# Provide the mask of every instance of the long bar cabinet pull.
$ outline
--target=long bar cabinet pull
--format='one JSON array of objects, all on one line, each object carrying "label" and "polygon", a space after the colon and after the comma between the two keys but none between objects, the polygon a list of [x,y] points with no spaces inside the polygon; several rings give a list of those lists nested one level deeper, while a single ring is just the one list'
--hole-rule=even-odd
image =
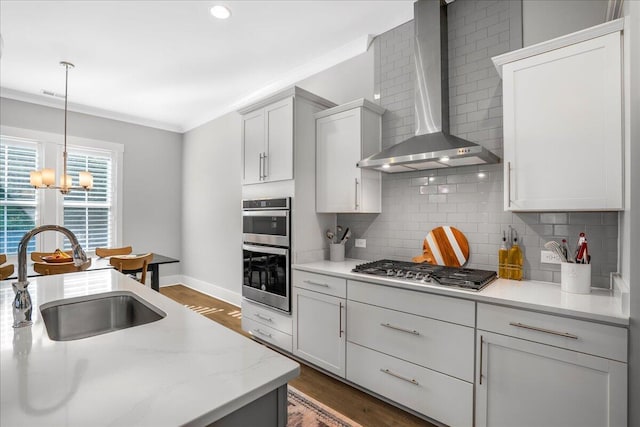
[{"label": "long bar cabinet pull", "polygon": [[380,368],[380,371],[387,374],[397,378],[418,386],[419,386],[419,384],[415,379],[411,379],[400,375],[393,372],[388,369]]},{"label": "long bar cabinet pull", "polygon": [[260,153],[259,156],[259,179],[262,180],[263,178],[263,153]]},{"label": "long bar cabinet pull", "polygon": [[359,179],[355,178],[355,210],[357,210],[359,209],[358,196],[358,180]]},{"label": "long bar cabinet pull", "polygon": [[342,312],[343,306],[342,302],[339,302],[339,337],[342,337],[342,333],[344,332],[342,328]]},{"label": "long bar cabinet pull", "polygon": [[269,338],[273,338],[271,334],[269,333],[267,333],[259,329],[254,329],[255,332],[261,335],[265,336]]},{"label": "long bar cabinet pull", "polygon": [[579,339],[579,337],[575,335],[565,332],[560,332],[543,328],[528,325],[517,322],[510,322],[509,324],[512,326],[536,331],[555,335],[567,338],[575,339]]},{"label": "long bar cabinet pull", "polygon": [[268,175],[267,160],[268,155],[265,151],[263,154],[263,178],[266,179]]},{"label": "long bar cabinet pull", "polygon": [[481,334],[480,339],[480,344],[479,369],[479,384],[482,385],[483,373],[482,375],[483,369],[483,337]]},{"label": "long bar cabinet pull", "polygon": [[309,280],[304,280],[304,284],[305,283],[312,285],[324,287],[329,287],[329,285],[325,283],[320,283]]},{"label": "long bar cabinet pull", "polygon": [[507,162],[507,189],[508,206],[510,209],[511,205],[511,161]]},{"label": "long bar cabinet pull", "polygon": [[392,325],[389,323],[380,323],[381,326],[396,330],[419,336],[421,334],[417,331],[404,328]]},{"label": "long bar cabinet pull", "polygon": [[255,317],[266,321],[273,322],[273,319],[269,317],[264,316],[259,313],[255,313]]}]

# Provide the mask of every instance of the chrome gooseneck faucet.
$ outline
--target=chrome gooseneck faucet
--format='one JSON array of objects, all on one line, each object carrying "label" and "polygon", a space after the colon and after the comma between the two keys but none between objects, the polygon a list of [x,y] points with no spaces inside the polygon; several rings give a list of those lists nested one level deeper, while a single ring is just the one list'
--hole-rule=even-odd
[{"label": "chrome gooseneck faucet", "polygon": [[11,283],[16,295],[12,305],[14,321],[13,326],[15,328],[23,327],[31,325],[32,305],[31,298],[27,288],[29,283],[27,279],[27,262],[26,258],[28,243],[32,237],[44,231],[58,231],[65,235],[70,241],[72,245],[74,265],[79,266],[83,265],[87,260],[86,254],[82,248],[73,232],[64,227],[56,225],[44,225],[35,228],[26,233],[21,240],[18,247],[18,281]]}]

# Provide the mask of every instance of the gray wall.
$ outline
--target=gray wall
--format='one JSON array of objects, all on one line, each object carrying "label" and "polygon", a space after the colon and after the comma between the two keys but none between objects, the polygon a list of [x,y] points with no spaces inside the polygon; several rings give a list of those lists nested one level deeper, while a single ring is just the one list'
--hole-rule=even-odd
[{"label": "gray wall", "polygon": [[[186,184],[183,189],[182,199],[183,213],[182,233],[184,258],[182,271],[184,275],[222,288],[239,294],[241,289],[242,272],[241,247],[241,175],[240,158],[241,154],[240,115],[234,112],[207,123],[186,133],[183,144],[183,180]],[[227,296],[230,301],[234,298]]]},{"label": "gray wall", "polygon": [[[181,175],[182,139],[181,134],[78,113],[70,112],[68,120],[68,135],[124,144],[123,165],[124,192],[122,201],[123,205],[123,244],[131,244],[136,252],[152,251],[179,258],[181,257],[181,199],[182,179]],[[63,110],[2,98],[0,106],[0,123],[5,126],[15,127],[59,134],[63,121]],[[179,265],[168,265],[161,268],[161,275],[177,274],[180,270]]]},{"label": "gray wall", "polygon": [[367,52],[343,62],[303,80],[295,84],[313,93],[339,104],[345,103],[363,97],[373,101],[374,89],[374,51],[371,47]]},{"label": "gray wall", "polygon": [[[424,237],[433,227],[448,224],[460,229],[468,237],[471,254],[468,266],[492,270],[497,269],[497,252],[501,243],[502,231],[511,226],[518,232],[525,257],[525,278],[559,282],[559,265],[540,264],[540,251],[547,240],[566,238],[574,246],[579,232],[587,232],[593,262],[592,271],[593,283],[598,286],[609,286],[609,272],[617,270],[617,213],[550,213],[512,214],[503,210],[503,166],[499,164],[397,174],[383,174],[382,213],[378,215],[338,215],[338,223],[352,228],[356,238],[367,238],[367,248],[354,248],[351,240],[346,252],[349,257],[370,260],[384,258],[407,260],[420,254]],[[518,48],[521,44],[520,2],[469,1],[455,1],[448,6],[449,38],[449,72],[451,133],[478,143],[502,157],[502,92],[501,81],[491,61],[490,57]],[[413,135],[413,22],[409,22],[377,37],[375,86],[381,93],[380,104],[388,110],[383,117],[383,146],[388,147]]]},{"label": "gray wall", "polygon": [[566,0],[524,0],[522,5],[523,11],[523,45],[528,46],[593,26],[604,22],[608,0],[592,0],[586,1]]},{"label": "gray wall", "polygon": [[[242,277],[240,252],[241,248],[241,127],[240,114],[230,113],[184,134],[183,171],[184,188],[183,200],[183,273],[188,284],[237,304],[240,300]],[[337,103],[342,103],[363,97],[372,99],[373,87],[373,52],[369,51],[299,82],[298,86]],[[214,285],[216,289],[211,289],[208,285]]]}]

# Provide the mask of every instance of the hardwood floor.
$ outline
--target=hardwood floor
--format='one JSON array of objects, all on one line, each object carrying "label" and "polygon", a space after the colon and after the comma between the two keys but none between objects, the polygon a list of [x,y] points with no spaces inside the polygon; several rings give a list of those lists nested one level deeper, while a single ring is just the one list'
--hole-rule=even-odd
[{"label": "hardwood floor", "polygon": [[[365,427],[374,426],[433,427],[434,425],[341,382],[301,363],[301,375],[290,382],[292,386],[361,424]],[[245,336],[251,336],[241,329],[241,309],[233,305],[206,295],[182,285],[161,287],[160,292],[164,295],[184,305],[189,306],[208,318],[221,324]]]}]

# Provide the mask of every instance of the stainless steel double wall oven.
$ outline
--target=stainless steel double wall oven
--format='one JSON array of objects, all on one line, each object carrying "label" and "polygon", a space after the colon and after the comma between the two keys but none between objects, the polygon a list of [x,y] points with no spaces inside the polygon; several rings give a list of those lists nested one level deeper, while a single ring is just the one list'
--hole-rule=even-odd
[{"label": "stainless steel double wall oven", "polygon": [[275,198],[273,199],[243,200],[243,254],[244,268],[242,294],[246,298],[290,313],[290,247],[291,243],[290,232],[290,198]]}]

